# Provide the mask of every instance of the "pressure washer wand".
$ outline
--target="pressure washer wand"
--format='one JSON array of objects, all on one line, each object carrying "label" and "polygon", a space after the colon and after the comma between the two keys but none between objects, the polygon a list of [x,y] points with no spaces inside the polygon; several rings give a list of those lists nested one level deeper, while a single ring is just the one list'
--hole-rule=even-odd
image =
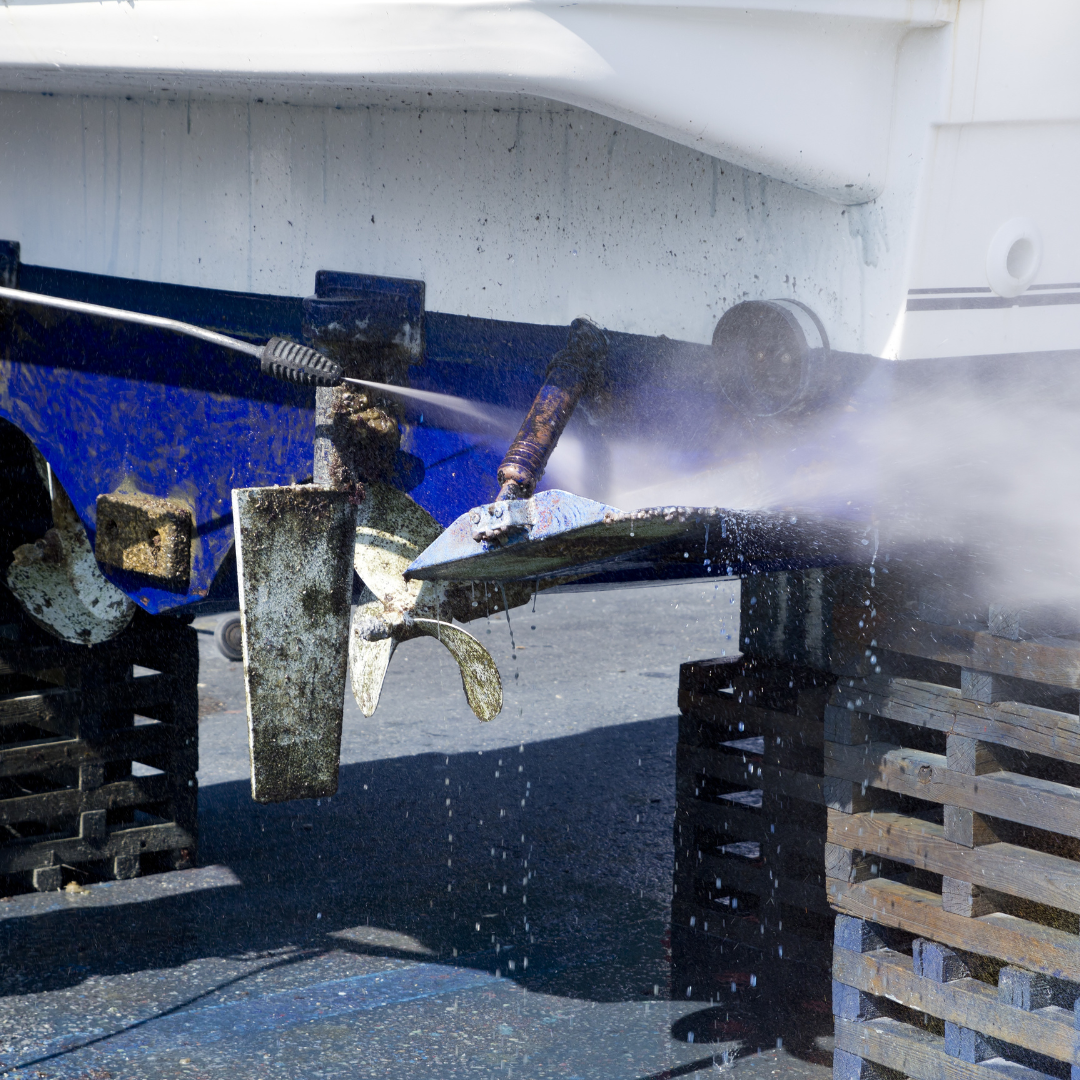
[{"label": "pressure washer wand", "polygon": [[496,502],[530,498],[543,475],[549,459],[583,393],[596,381],[607,355],[608,342],[603,332],[588,319],[579,318],[572,321],[566,347],[555,355],[546,372],[544,384],[538,392],[531,408],[497,472],[500,487]]},{"label": "pressure washer wand", "polygon": [[121,321],[172,332],[257,358],[263,373],[302,385],[325,386],[337,385],[342,380],[342,370],[336,362],[308,347],[275,336],[261,346],[175,319],[0,286],[0,298],[93,316]]}]

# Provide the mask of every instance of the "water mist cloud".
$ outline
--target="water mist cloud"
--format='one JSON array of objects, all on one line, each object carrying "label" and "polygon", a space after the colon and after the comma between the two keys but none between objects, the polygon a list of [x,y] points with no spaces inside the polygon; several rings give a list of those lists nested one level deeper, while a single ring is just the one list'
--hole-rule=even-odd
[{"label": "water mist cloud", "polygon": [[917,563],[926,574],[957,574],[958,559],[965,567],[963,586],[981,591],[983,598],[1080,608],[1080,576],[1076,568],[1077,537],[1080,530],[1080,421],[1080,370],[1071,358],[1010,358],[992,362],[881,363],[848,402],[800,421],[746,423],[739,431],[730,422],[710,432],[718,463],[690,471],[670,465],[670,447],[613,440],[610,501],[626,509],[669,503],[724,506],[736,509],[800,509],[867,520],[879,528],[883,550]]}]

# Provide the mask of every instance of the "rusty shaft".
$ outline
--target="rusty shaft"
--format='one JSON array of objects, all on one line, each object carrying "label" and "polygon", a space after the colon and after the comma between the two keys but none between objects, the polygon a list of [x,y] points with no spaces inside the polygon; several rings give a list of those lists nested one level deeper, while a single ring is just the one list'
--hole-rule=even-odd
[{"label": "rusty shaft", "polygon": [[571,324],[566,347],[555,355],[547,371],[544,384],[537,394],[530,410],[496,474],[501,488],[496,501],[530,498],[544,473],[549,458],[582,395],[596,379],[607,354],[607,340],[602,331],[589,320],[580,317]]}]

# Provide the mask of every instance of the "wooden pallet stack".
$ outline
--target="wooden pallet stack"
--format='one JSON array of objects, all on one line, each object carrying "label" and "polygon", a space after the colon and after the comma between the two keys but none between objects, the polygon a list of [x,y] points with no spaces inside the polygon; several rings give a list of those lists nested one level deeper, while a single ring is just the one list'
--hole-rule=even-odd
[{"label": "wooden pallet stack", "polygon": [[752,999],[783,999],[782,987],[798,985],[802,997],[818,988],[827,1003],[832,924],[823,875],[825,817],[823,787],[824,710],[832,678],[803,666],[735,657],[686,663],[680,671],[674,892],[672,906],[673,996],[746,1007]]},{"label": "wooden pallet stack", "polygon": [[139,615],[128,630],[111,642],[89,648],[57,642],[18,618],[0,625],[0,889],[59,889],[66,881],[133,877],[142,872],[194,864],[197,838],[196,806],[198,649],[195,631],[176,619]]},{"label": "wooden pallet stack", "polygon": [[833,653],[843,674],[833,688],[825,718],[825,761],[828,833],[825,855],[830,900],[838,912],[834,955],[835,1077],[903,1076],[928,1080],[996,1075],[1080,1077],[1080,1046],[1075,1009],[1080,987],[1080,641],[1025,633],[1016,612],[991,609],[983,623],[930,621],[917,607],[865,602],[832,612]]}]

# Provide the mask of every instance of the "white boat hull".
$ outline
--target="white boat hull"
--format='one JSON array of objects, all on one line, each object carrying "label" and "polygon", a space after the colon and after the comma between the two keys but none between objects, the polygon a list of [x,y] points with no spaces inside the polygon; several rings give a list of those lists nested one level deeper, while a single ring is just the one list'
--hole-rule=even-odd
[{"label": "white boat hull", "polygon": [[[1071,189],[1080,159],[1080,72],[1071,59],[1080,34],[1080,9],[1064,2],[786,2],[698,6],[413,3],[288,5],[159,0],[151,5],[11,4],[0,13],[0,159],[0,237],[21,241],[25,261],[93,272],[275,294],[306,294],[318,267],[424,279],[430,309],[525,322],[564,323],[583,312],[612,329],[708,342],[720,313],[741,299],[799,299],[819,316],[834,350],[900,359],[1072,350],[1080,347],[1080,263],[1080,215]],[[988,253],[1005,225],[1019,220],[1037,231],[1041,250],[1035,275],[1015,297],[994,290]]]}]

